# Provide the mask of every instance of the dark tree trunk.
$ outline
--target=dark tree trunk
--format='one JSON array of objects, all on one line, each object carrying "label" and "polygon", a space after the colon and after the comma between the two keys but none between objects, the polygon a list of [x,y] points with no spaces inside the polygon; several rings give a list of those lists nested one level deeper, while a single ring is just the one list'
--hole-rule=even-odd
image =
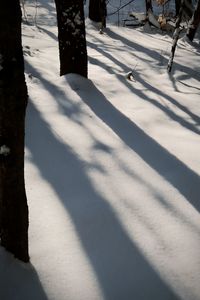
[{"label": "dark tree trunk", "polygon": [[60,64],[60,76],[70,73],[76,73],[81,75],[87,78],[87,54],[85,32],[84,14],[83,7],[83,0],[55,0],[57,13],[58,33],[59,46]]},{"label": "dark tree trunk", "polygon": [[189,18],[190,19],[192,17],[193,13],[193,9],[192,0],[185,0],[185,8],[186,18],[188,19]]},{"label": "dark tree trunk", "polygon": [[198,0],[195,10],[191,19],[189,22],[188,31],[187,29],[187,34],[186,34],[190,41],[193,41],[195,34],[200,23],[200,0]]},{"label": "dark tree trunk", "polygon": [[181,30],[180,25],[182,20],[184,8],[184,0],[182,0],[178,16],[176,20],[175,29],[173,36],[173,40],[172,44],[171,53],[168,63],[167,69],[170,74],[172,67],[175,54],[175,49],[176,51],[177,44]]},{"label": "dark tree trunk", "polygon": [[146,5],[146,15],[148,15],[149,10],[153,11],[152,4],[152,0],[147,0],[145,1]]},{"label": "dark tree trunk", "polygon": [[0,229],[1,245],[14,254],[18,258],[25,262],[29,262],[28,247],[28,211],[24,180],[24,129],[25,113],[27,102],[27,90],[24,75],[24,65],[22,48],[21,43],[21,13],[19,1],[8,0],[1,3],[0,16]]},{"label": "dark tree trunk", "polygon": [[89,5],[89,18],[94,21],[96,22],[100,22],[102,23],[102,27],[106,27],[106,21],[107,11],[106,4],[106,0],[90,0]]},{"label": "dark tree trunk", "polygon": [[[187,20],[189,16],[190,19],[191,18],[193,11],[192,0],[184,0],[184,5],[183,3],[184,8],[184,12],[186,16]],[[176,14],[176,16],[178,16],[181,6],[182,0],[175,0]]]},{"label": "dark tree trunk", "polygon": [[181,4],[181,0],[175,0],[175,6],[176,12],[176,16],[178,16]]}]

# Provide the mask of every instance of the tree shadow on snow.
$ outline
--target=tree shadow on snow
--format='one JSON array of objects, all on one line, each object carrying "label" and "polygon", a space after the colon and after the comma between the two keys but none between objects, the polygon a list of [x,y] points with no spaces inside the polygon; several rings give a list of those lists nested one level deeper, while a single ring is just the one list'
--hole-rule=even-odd
[{"label": "tree shadow on snow", "polygon": [[[175,60],[173,64],[173,68],[171,74],[167,73],[167,63],[169,59],[168,57],[166,58],[163,51],[159,50],[149,49],[148,48],[129,40],[121,35],[115,32],[110,28],[106,28],[106,32],[109,37],[113,39],[113,41],[116,40],[122,42],[122,43],[127,46],[125,48],[129,47],[129,50],[135,58],[137,58],[137,53],[134,53],[138,51],[146,54],[149,59],[149,63],[152,58],[156,61],[158,66],[163,67],[165,66],[166,70],[166,72],[169,76],[169,78],[171,81],[174,87],[175,91],[179,91],[177,85],[177,83],[181,80],[187,80],[191,78],[191,77],[198,81],[200,80],[200,69],[198,65],[198,63],[195,68],[190,68],[187,64],[187,66],[183,64],[178,63],[176,59]],[[104,55],[108,57],[108,54],[102,48],[106,49],[106,45],[104,44],[103,43],[101,39],[97,38],[97,35],[93,36],[92,34],[93,39],[94,39],[103,47],[101,48],[96,45],[89,42],[88,43],[89,46],[97,51],[102,52],[104,52]],[[173,75],[175,71],[180,71],[182,74],[175,79]],[[121,66],[121,62],[117,61],[113,57],[113,61],[117,64]],[[127,66],[125,66],[124,64],[126,72],[131,70],[127,70]],[[142,58],[148,62],[148,61],[147,57],[146,59]],[[194,55],[198,55],[198,53],[194,53]],[[120,51],[122,51],[121,47],[120,46]],[[158,37],[156,37],[156,40],[158,40]],[[112,57],[109,53],[110,58]],[[179,44],[179,48],[181,47]]]},{"label": "tree shadow on snow", "polygon": [[[190,119],[196,123],[194,125],[186,119],[180,116],[167,106],[161,103],[160,102],[144,93],[144,91],[135,88],[133,83],[128,81],[125,75],[130,69],[126,65],[119,61],[110,54],[103,50],[98,48],[94,45],[92,43],[88,43],[90,47],[94,49],[109,59],[117,65],[124,71],[123,75],[114,72],[115,75],[119,81],[123,83],[133,94],[137,94],[142,100],[147,101],[165,113],[169,117],[176,122],[177,122],[182,126],[195,133],[199,135],[200,134],[200,130],[198,127],[200,124],[200,117],[194,113],[190,111],[187,107],[177,101],[173,98],[154,86],[153,86],[142,78],[138,72],[134,71],[134,76],[136,81],[141,83],[144,87],[144,90],[149,90],[153,92],[176,106],[179,109],[189,116],[187,117],[192,118]],[[112,75],[114,71],[109,69],[107,65],[103,63],[92,57],[89,58],[90,63],[97,64],[103,68]]]},{"label": "tree shadow on snow", "polygon": [[51,38],[56,41],[58,41],[58,38],[56,34],[55,34],[51,31],[46,28],[43,27],[38,25],[37,27],[40,31],[45,33]]},{"label": "tree shadow on snow", "polygon": [[[129,70],[128,67],[108,53],[104,51],[89,43],[90,47],[94,48],[102,54],[107,57],[122,68],[124,71],[123,75],[115,73],[115,75],[119,81],[123,83],[133,94],[137,94],[143,101],[147,101],[165,113],[169,117],[176,122],[187,129],[199,135],[200,133],[200,129],[198,128],[200,124],[200,117],[193,113],[188,108],[160,90],[144,80],[140,75],[140,74],[135,71],[135,79],[139,82],[144,86],[144,90],[150,90],[164,99],[175,105],[187,115],[195,124],[188,121],[188,118],[184,118],[162,103],[144,93],[145,92],[134,87],[134,84],[130,83],[125,77],[124,74]],[[31,76],[37,80],[39,80],[42,84],[57,100],[61,104],[65,98],[65,93],[61,90],[58,89],[57,85],[49,81],[43,77],[41,73],[37,70],[26,60],[26,71],[31,74]],[[108,69],[108,66],[94,58],[89,57],[90,63],[97,64],[103,68],[110,73],[113,74],[113,71]],[[70,111],[69,107],[66,111],[69,116]],[[73,106],[72,111],[73,115],[75,112]],[[64,108],[65,104],[59,106]]]},{"label": "tree shadow on snow", "polygon": [[[132,121],[113,106],[90,80],[80,79],[77,84],[77,75],[75,79],[68,75],[68,81],[72,89],[74,89],[81,98],[99,118],[113,130],[125,144],[131,148],[135,152],[150,166],[173,186],[200,212],[200,205],[199,201],[200,191],[200,176],[197,174],[175,156],[169,152],[153,139],[149,136]],[[84,80],[84,85],[80,86],[82,81]],[[90,95],[88,97],[88,90]]]},{"label": "tree shadow on snow", "polygon": [[[83,91],[83,88],[76,88],[77,84],[68,78],[68,82],[81,98],[95,113],[99,117],[117,133],[120,138],[135,151],[151,166],[170,182],[174,187],[178,189],[183,196],[195,207],[200,211],[200,205],[198,199],[200,192],[200,188],[198,188],[200,179],[198,175],[150,137],[130,120],[114,107],[96,87],[90,80],[85,80],[84,84],[88,85],[88,90],[93,94],[92,101],[89,100],[88,93]],[[59,105],[61,112],[68,115],[71,118],[80,113],[79,107],[74,105],[70,107],[62,102],[66,97],[64,92],[58,89],[56,85],[42,77],[40,73],[28,63],[26,61],[26,69],[39,79],[44,86],[55,98]],[[179,122],[181,125],[199,135],[199,129],[194,125],[175,114],[171,110],[147,96],[140,90],[136,89],[124,78],[116,73],[116,75],[122,82],[141,98],[148,101],[162,110],[175,121]],[[147,89],[153,89],[155,93],[159,92],[159,94],[174,104],[186,113],[199,125],[200,118],[168,95],[166,95],[148,83],[145,83],[142,78],[141,81]],[[180,177],[174,179],[174,174],[173,170],[179,170]],[[147,152],[145,147],[142,146],[147,144],[150,150]],[[106,64],[100,63],[102,67],[106,68]],[[81,76],[80,84],[83,79]],[[171,171],[169,173],[168,166]],[[76,76],[75,81],[78,80]]]},{"label": "tree shadow on snow", "polygon": [[47,300],[47,297],[44,291],[39,278],[34,268],[31,264],[25,264],[14,258],[11,254],[6,252],[1,246],[0,249],[0,300],[20,300],[24,299],[31,300]]},{"label": "tree shadow on snow", "polygon": [[[51,184],[70,216],[75,226],[79,239],[95,273],[104,295],[104,299],[113,300],[137,299],[144,300],[154,299],[171,300],[178,298],[161,278],[159,274],[144,257],[125,231],[109,203],[97,192],[86,174],[86,166],[72,151],[68,146],[60,141],[52,131],[51,127],[42,117],[40,113],[33,104],[29,104],[28,114],[28,125],[26,139],[26,145],[31,153],[32,162],[38,167],[43,178]],[[130,145],[132,145],[132,133],[129,137],[131,129],[139,130],[129,124],[127,120],[123,119],[121,115],[111,107],[105,103],[105,99],[101,93],[88,81],[89,86],[94,96],[93,102],[98,101],[95,105],[89,103],[84,95],[81,95],[83,99],[93,110],[100,117],[125,141]],[[125,139],[126,134],[131,141]],[[118,125],[121,120],[123,125]],[[125,131],[129,129],[129,134]]]},{"label": "tree shadow on snow", "polygon": [[[167,69],[167,65],[169,58],[167,58],[162,54],[161,54],[156,51],[143,46],[132,41],[129,41],[128,39],[113,31],[109,28],[108,29],[107,27],[106,32],[110,38],[111,37],[114,40],[119,40],[125,44],[125,45],[130,47],[134,50],[139,51],[146,54],[151,58],[152,58],[158,62],[158,65],[163,66],[165,65]],[[173,70],[176,69],[178,69],[185,73],[187,76],[187,78],[191,78],[192,77],[198,80],[199,80],[200,76],[199,71],[200,70],[198,64],[195,68],[195,69],[188,66],[177,63],[176,59],[173,64]]]}]

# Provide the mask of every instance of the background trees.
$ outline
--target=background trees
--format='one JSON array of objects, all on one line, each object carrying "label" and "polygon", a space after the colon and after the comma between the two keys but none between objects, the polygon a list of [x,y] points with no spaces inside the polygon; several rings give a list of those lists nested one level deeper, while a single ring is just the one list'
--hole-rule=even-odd
[{"label": "background trees", "polygon": [[59,46],[60,64],[60,75],[71,73],[76,73],[81,75],[87,78],[87,55],[85,33],[84,13],[83,8],[83,0],[67,0],[69,1],[61,0],[55,0],[57,13],[58,33]]},{"label": "background trees", "polygon": [[0,16],[0,105],[1,109],[0,116],[0,229],[1,245],[14,254],[18,258],[26,262],[29,260],[28,249],[28,209],[27,205],[24,181],[24,127],[25,113],[27,102],[27,92],[24,74],[24,65],[21,41],[21,13],[19,1],[6,0],[1,3]]},{"label": "background trees", "polygon": [[97,22],[101,22],[102,26],[102,27],[106,27],[106,17],[107,13],[106,4],[106,0],[90,0],[89,3],[89,18],[94,21]]},{"label": "background trees", "polygon": [[187,31],[187,34],[186,34],[190,41],[193,41],[194,37],[200,22],[200,0],[198,0],[196,6],[196,7],[193,14],[191,19],[190,19]]},{"label": "background trees", "polygon": [[176,15],[177,16],[179,12],[181,3],[181,0],[175,0],[175,3]]},{"label": "background trees", "polygon": [[148,14],[148,11],[151,10],[152,12],[152,1],[150,0],[145,0],[146,8],[146,14]]},{"label": "background trees", "polygon": [[[25,261],[29,261],[28,252],[28,211],[24,183],[24,121],[27,99],[27,92],[24,77],[24,67],[21,43],[21,14],[18,0],[13,4],[11,0],[2,3],[0,14],[0,105],[1,109],[0,120],[0,228],[1,244],[7,249],[14,253],[15,256]],[[59,36],[59,44],[61,64],[61,75],[69,73],[77,73],[87,77],[87,56],[85,36],[85,30],[83,8],[83,2],[79,0],[73,1],[56,0]],[[188,37],[192,40],[199,22],[199,9],[200,5],[198,0],[197,6],[189,27],[188,33]],[[102,21],[102,16],[105,17],[106,7],[105,1],[90,0],[90,18],[96,8],[94,3],[100,3],[103,10],[97,10],[101,19],[95,18],[96,21]]]}]

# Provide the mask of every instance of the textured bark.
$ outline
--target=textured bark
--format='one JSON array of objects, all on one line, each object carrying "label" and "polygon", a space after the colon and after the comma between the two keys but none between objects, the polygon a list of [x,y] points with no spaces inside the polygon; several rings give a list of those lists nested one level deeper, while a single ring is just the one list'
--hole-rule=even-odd
[{"label": "textured bark", "polygon": [[28,210],[25,190],[24,177],[24,125],[25,113],[27,102],[27,92],[24,74],[24,65],[22,48],[21,43],[21,13],[19,1],[8,0],[1,3],[0,16],[0,110],[0,201],[0,229],[1,245],[14,254],[18,258],[25,262],[29,262],[28,247]]},{"label": "textured bark", "polygon": [[191,19],[190,18],[188,29],[186,34],[190,41],[193,41],[195,34],[200,23],[200,0],[198,0],[195,10]]},{"label": "textured bark", "polygon": [[59,46],[60,64],[60,76],[70,73],[76,73],[81,75],[87,78],[87,54],[85,32],[84,14],[83,7],[83,0],[55,0],[57,13],[58,33]]}]

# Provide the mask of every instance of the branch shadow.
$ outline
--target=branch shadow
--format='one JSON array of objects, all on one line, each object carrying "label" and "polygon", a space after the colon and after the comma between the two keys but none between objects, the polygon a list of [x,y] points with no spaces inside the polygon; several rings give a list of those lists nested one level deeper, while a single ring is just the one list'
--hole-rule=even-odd
[{"label": "branch shadow", "polygon": [[[129,40],[113,31],[109,28],[107,28],[106,32],[110,38],[111,38],[114,40],[119,40],[125,44],[126,45],[130,47],[134,50],[140,51],[147,54],[149,57],[154,59],[158,61],[158,65],[166,65],[167,67],[168,59],[154,50],[149,49],[146,47],[141,46],[141,45]],[[192,76],[194,78],[198,80],[200,79],[199,66],[195,66],[197,67],[195,69],[191,68],[188,66],[182,65],[174,61],[173,68],[174,69],[178,69],[188,75],[188,78]]]},{"label": "branch shadow", "polygon": [[51,38],[57,42],[58,40],[58,38],[52,31],[48,30],[45,28],[41,26],[37,25],[37,27],[40,31],[45,33]]},{"label": "branch shadow", "polygon": [[[144,80],[141,77],[135,70],[134,72],[135,80],[139,82],[143,85],[145,90],[150,90],[159,95],[170,102],[175,105],[181,110],[189,116],[196,124],[192,124],[159,102],[158,102],[154,99],[149,97],[141,90],[134,88],[134,85],[130,84],[124,76],[117,74],[114,75],[119,79],[120,82],[123,82],[126,87],[130,89],[131,92],[138,95],[141,99],[142,100],[147,101],[153,105],[161,110],[173,120],[189,130],[199,135],[200,131],[195,125],[199,125],[200,123],[200,118],[186,107],[168,95],[167,95],[155,87],[154,87]],[[114,58],[108,53],[100,49],[96,49],[96,47],[90,43],[89,42],[90,47],[94,48],[105,56],[112,60],[113,62],[117,64],[123,69],[125,74],[127,71],[127,66],[126,66],[121,62]],[[113,74],[113,72],[103,63],[94,58],[90,57],[89,56],[89,61],[94,64],[97,64],[103,68],[111,74]]]},{"label": "branch shadow", "polygon": [[[167,166],[171,166],[172,171],[178,167],[181,177],[183,177],[185,184],[181,182],[181,178],[173,182],[173,177],[170,172],[168,181],[180,191],[187,199],[190,202],[199,210],[198,197],[200,194],[200,189],[197,189],[199,182],[199,176],[190,169],[175,157],[168,152],[147,135],[120,112],[115,109],[105,97],[94,85],[91,81],[88,81],[89,89],[94,95],[95,102],[89,102],[88,94],[81,94],[81,91],[76,91],[86,104],[103,120],[122,138],[129,147],[140,154],[140,156],[162,175],[165,177],[165,173],[168,174]],[[29,64],[26,62],[27,70],[32,72],[41,82],[44,86],[55,98],[62,108],[62,112],[68,115],[69,117],[79,112],[78,107],[66,108],[59,100],[59,98],[65,99],[65,93],[59,90],[56,85],[43,78],[41,74]],[[144,148],[138,144],[142,137],[144,144],[149,144],[150,148],[155,155],[148,157],[148,156]],[[199,130],[189,123],[189,124],[182,119],[178,120],[182,125],[198,134],[199,134]],[[144,94],[140,91],[133,88],[123,77],[118,75],[130,89],[144,99]],[[159,103],[156,103],[154,99],[147,98],[148,101],[157,106],[162,108],[168,115],[174,117],[168,109]],[[156,153],[158,153],[158,157],[163,157],[164,159],[162,165],[158,162]],[[199,122],[199,118],[195,115],[193,115],[189,112],[191,117],[197,122]],[[69,79],[68,82],[74,90],[73,82],[72,84]],[[121,120],[115,124],[117,119]],[[134,135],[137,138],[134,142]],[[191,187],[186,183],[190,182]],[[103,63],[99,63],[104,67]],[[115,125],[119,124],[119,128]]]},{"label": "branch shadow", "polygon": [[[133,52],[135,49],[136,51],[145,53],[151,58],[158,61],[158,65],[168,64],[167,63],[167,59],[162,55],[154,50],[148,49],[146,46],[146,48],[141,45],[129,40],[123,36],[120,35],[113,31],[109,28],[107,28],[106,31],[107,34],[111,39],[120,41],[119,40],[127,46],[131,48],[132,48]],[[161,60],[159,59],[162,58]]]},{"label": "branch shadow", "polygon": [[[154,87],[149,83],[144,81],[139,74],[135,71],[136,80],[142,84],[145,89],[150,90],[159,95],[170,102],[175,105],[181,110],[189,116],[195,123],[195,124],[190,123],[185,119],[177,114],[166,106],[162,104],[154,99],[149,97],[140,90],[134,88],[134,86],[128,82],[126,78],[122,75],[116,74],[115,75],[120,81],[124,83],[125,86],[129,88],[131,92],[136,93],[142,100],[150,102],[154,106],[161,110],[168,116],[173,120],[189,130],[199,135],[200,131],[198,127],[197,127],[200,123],[200,117],[193,113],[186,107],[168,95],[167,95],[155,87]],[[46,89],[54,96],[59,100],[60,99],[65,98],[65,94],[60,90],[58,90],[58,87],[44,78],[39,71],[34,68],[28,61],[25,61],[26,67],[27,72],[29,72],[35,77],[39,79]],[[88,42],[88,44],[91,48],[95,48],[97,51],[105,56],[116,64],[120,66],[125,73],[128,71],[128,67],[119,61],[110,54],[106,52],[101,49],[96,48],[92,43]],[[107,71],[112,74],[112,71],[106,65],[99,61],[95,59],[90,57],[89,59],[91,63],[97,63]]]},{"label": "branch shadow", "polygon": [[[200,88],[197,87],[186,83],[181,80],[179,80],[179,82],[187,87],[198,90],[200,91]],[[183,79],[184,79],[184,78],[183,77]]]},{"label": "branch shadow", "polygon": [[[191,117],[192,120],[196,122],[196,125],[200,125],[200,117],[194,113],[190,111],[187,107],[183,105],[168,95],[167,95],[155,87],[150,84],[151,83],[145,82],[140,76],[140,81],[143,85],[143,86],[152,91],[156,94],[166,99],[177,107],[190,117]],[[173,113],[172,111],[171,114],[172,119],[177,119],[181,125],[197,134],[200,134],[200,130],[197,128],[192,124],[191,124],[182,118],[178,116],[174,117],[174,118],[172,117]],[[166,114],[170,115],[169,113]]]},{"label": "branch shadow", "polygon": [[112,300],[135,299],[145,300],[154,299],[172,300],[178,298],[170,288],[141,253],[125,231],[112,208],[105,198],[100,195],[90,181],[86,173],[86,168],[83,162],[72,152],[68,146],[59,140],[53,132],[49,124],[43,119],[41,114],[31,102],[28,111],[28,124],[26,140],[26,145],[31,153],[32,161],[38,168],[43,178],[51,184],[65,208],[68,212],[75,226],[79,239],[95,273],[104,295],[104,299]]},{"label": "branch shadow", "polygon": [[[29,71],[35,76],[39,79],[40,79],[45,88],[50,92],[57,102],[59,106],[58,106],[61,113],[67,116],[71,119],[75,121],[77,123],[82,126],[84,126],[84,125],[81,120],[81,111],[80,104],[76,104],[70,105],[69,101],[65,98],[66,96],[64,92],[58,88],[58,86],[42,77],[40,73],[34,68],[29,64],[27,62],[26,66],[28,71]],[[155,197],[159,199],[160,199],[160,203],[165,206],[165,208],[172,212],[175,215],[184,223],[186,223],[192,227],[196,232],[197,228],[187,220],[186,221],[185,216],[181,215],[181,212],[178,212],[173,209],[175,208],[169,207],[169,203],[166,203],[164,199],[163,200],[161,195]],[[100,141],[97,141],[95,137],[91,132],[87,131],[87,132],[95,142],[95,149],[102,149],[105,151],[110,152],[111,150],[105,145],[100,143]],[[93,164],[92,168],[97,168],[100,172],[104,172],[103,171],[100,165],[94,165],[94,161]],[[90,58],[91,63],[100,64],[100,62],[94,58]],[[129,172],[126,168],[125,170],[123,170],[131,176],[136,176],[136,174],[129,174]],[[120,165],[122,166],[120,167],[124,169],[124,165]],[[107,67],[103,65],[102,67]],[[142,184],[148,184],[146,183],[142,182],[144,183]]]},{"label": "branch shadow", "polygon": [[[199,201],[200,193],[200,176],[193,171],[191,169],[149,136],[127,117],[114,107],[90,80],[84,79],[79,80],[79,84],[84,81],[84,86],[78,89],[76,88],[77,82],[77,75],[75,80],[69,74],[66,78],[72,89],[74,89],[80,97],[100,119],[112,129],[124,143],[140,156],[143,160],[174,187],[200,212],[200,205]],[[88,91],[90,91],[90,97],[88,97]]]},{"label": "branch shadow", "polygon": [[48,299],[42,286],[40,280],[34,267],[30,264],[25,264],[16,259],[10,254],[6,252],[3,248],[0,248],[0,299],[5,300],[19,300],[23,299],[34,300],[48,300]]}]

